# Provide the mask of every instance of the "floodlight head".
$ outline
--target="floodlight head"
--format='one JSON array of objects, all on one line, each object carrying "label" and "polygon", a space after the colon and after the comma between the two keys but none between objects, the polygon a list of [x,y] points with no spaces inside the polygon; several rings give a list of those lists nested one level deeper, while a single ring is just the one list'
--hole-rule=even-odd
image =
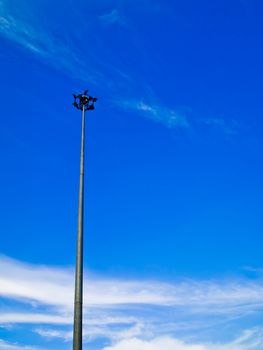
[{"label": "floodlight head", "polygon": [[97,100],[98,99],[88,95],[87,96],[88,90],[86,90],[81,94],[77,95],[73,94],[73,96],[75,100],[72,105],[78,109],[86,111],[89,110],[94,110],[95,108],[94,104]]},{"label": "floodlight head", "polygon": [[83,95],[80,97],[80,101],[82,105],[87,105],[89,101],[89,98],[85,95]]}]

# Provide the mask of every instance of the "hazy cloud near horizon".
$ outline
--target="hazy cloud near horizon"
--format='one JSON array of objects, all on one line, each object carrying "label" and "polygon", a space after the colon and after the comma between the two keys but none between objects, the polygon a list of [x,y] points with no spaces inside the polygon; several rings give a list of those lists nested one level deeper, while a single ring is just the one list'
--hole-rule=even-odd
[{"label": "hazy cloud near horizon", "polygon": [[[209,329],[226,326],[234,327],[237,320],[248,317],[252,313],[262,313],[263,301],[263,285],[261,280],[252,281],[244,278],[209,280],[182,278],[178,281],[168,282],[148,279],[125,279],[100,275],[85,271],[84,316],[84,339],[88,340],[105,337],[115,344],[106,349],[128,349],[135,346],[145,346],[151,350],[158,350],[165,345],[190,350],[197,346],[202,350],[208,349],[204,341],[210,342],[210,349],[223,349],[223,347],[216,347],[209,338]],[[71,325],[72,319],[74,269],[30,264],[2,256],[0,260],[0,297],[15,301],[14,305],[7,306],[0,316],[0,325],[20,325],[34,324],[36,333],[45,338],[59,338],[69,342],[72,337]],[[230,349],[259,349],[259,347],[251,347],[251,338],[258,337],[261,345],[262,331],[255,328],[249,333],[244,330],[247,341],[234,340],[226,346]],[[199,341],[205,345],[190,345],[198,342],[198,332],[204,335]],[[188,338],[194,330],[196,339],[189,343]],[[233,344],[239,344],[236,348]]]}]

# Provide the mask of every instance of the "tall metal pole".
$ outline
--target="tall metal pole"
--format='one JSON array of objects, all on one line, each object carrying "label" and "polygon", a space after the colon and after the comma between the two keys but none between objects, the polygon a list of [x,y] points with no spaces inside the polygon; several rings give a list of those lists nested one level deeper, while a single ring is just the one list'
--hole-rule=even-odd
[{"label": "tall metal pole", "polygon": [[78,222],[77,245],[76,261],[75,282],[75,289],[74,312],[74,322],[73,345],[73,350],[82,350],[82,321],[83,317],[82,313],[83,303],[83,225],[84,193],[84,156],[85,134],[85,110],[83,105],[82,110],[81,149],[80,154],[80,171],[79,190],[78,213]]},{"label": "tall metal pole", "polygon": [[84,162],[85,140],[85,111],[94,109],[94,103],[97,99],[87,95],[87,89],[83,94],[78,96],[74,95],[75,100],[73,104],[76,108],[82,110],[81,142],[80,159],[80,173],[79,188],[78,211],[78,221],[77,244],[76,260],[75,281],[74,315],[73,345],[73,350],[82,350],[82,338],[83,304],[83,221],[84,215],[83,211],[84,207]]}]

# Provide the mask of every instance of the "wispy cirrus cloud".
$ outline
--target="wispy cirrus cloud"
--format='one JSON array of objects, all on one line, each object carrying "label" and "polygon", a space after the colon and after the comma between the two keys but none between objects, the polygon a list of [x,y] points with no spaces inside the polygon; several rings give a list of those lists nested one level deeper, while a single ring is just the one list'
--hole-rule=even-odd
[{"label": "wispy cirrus cloud", "polygon": [[66,42],[51,34],[40,25],[41,21],[37,24],[33,14],[25,20],[22,15],[20,18],[17,13],[10,10],[6,1],[2,1],[0,4],[0,34],[6,38],[16,43],[42,59],[47,63],[56,68],[63,71],[73,77],[79,76],[80,80],[89,81],[95,84],[101,81],[104,77],[99,71],[94,68],[89,67],[84,58],[77,54],[72,43]]},{"label": "wispy cirrus cloud", "polygon": [[[100,55],[107,56],[108,52],[104,50],[98,54],[93,51],[86,55],[85,50],[79,49],[79,42],[82,38],[76,39],[76,34],[73,40],[70,34],[63,30],[52,29],[52,13],[56,11],[51,7],[51,13],[45,15],[51,15],[50,22],[50,27],[46,27],[42,17],[37,8],[32,4],[25,3],[21,2],[20,6],[13,6],[12,1],[1,0],[0,5],[0,35],[24,48],[47,64],[68,75],[68,76],[81,82],[99,86],[101,90],[114,92],[121,87],[126,86],[128,90],[131,78],[116,65],[101,59]],[[90,37],[87,24],[88,20],[87,18],[83,24],[83,17],[76,7],[73,12],[71,6],[65,13],[72,24],[71,32],[75,32],[74,28],[77,26],[83,37]],[[107,14],[101,15],[101,23],[117,21],[124,23],[124,19],[120,15],[118,10],[114,10]]]},{"label": "wispy cirrus cloud", "polygon": [[228,120],[221,118],[201,118],[200,120],[199,118],[199,123],[210,128],[220,132],[229,137],[237,136],[240,132],[240,123],[233,119]]},{"label": "wispy cirrus cloud", "polygon": [[[235,137],[240,131],[239,125],[235,122],[221,118],[206,117],[197,119],[192,113],[188,114],[176,107],[167,107],[156,98],[149,98],[147,81],[142,76],[139,82],[135,77],[134,72],[126,61],[120,59],[119,55],[109,50],[106,45],[107,37],[104,38],[102,32],[99,39],[100,45],[87,52],[79,47],[83,45],[83,38],[90,38],[90,33],[98,30],[96,23],[103,27],[107,27],[117,24],[125,27],[129,34],[130,46],[134,46],[133,40],[134,28],[127,25],[127,19],[117,6],[106,12],[96,11],[97,21],[93,19],[91,10],[91,16],[86,18],[83,24],[83,14],[76,8],[69,8],[64,10],[64,15],[68,16],[68,27],[66,31],[51,27],[52,21],[50,20],[50,27],[46,26],[36,6],[30,5],[22,1],[23,6],[12,6],[12,1],[0,0],[0,34],[9,40],[14,42],[24,48],[47,64],[61,71],[76,80],[94,85],[104,96],[108,96],[106,100],[116,102],[111,106],[120,108],[125,111],[129,111],[159,123],[169,128],[187,129],[191,128],[196,129],[200,126],[204,129],[214,130],[228,137]],[[158,4],[145,1],[144,7],[153,9]],[[138,48],[134,47],[135,52],[140,56]],[[54,9],[50,7],[51,17]],[[93,37],[91,44],[97,41]],[[133,98],[130,96],[138,96]]]},{"label": "wispy cirrus cloud", "polygon": [[152,103],[147,103],[141,100],[115,100],[112,102],[119,107],[127,111],[131,111],[136,112],[142,115],[147,118],[159,123],[163,124],[169,128],[174,128],[176,127],[186,129],[191,127],[190,123],[187,117],[182,113],[176,110],[177,109],[168,108],[157,103],[151,104]]},{"label": "wispy cirrus cloud", "polygon": [[156,98],[154,103],[136,99],[123,99],[119,100],[113,99],[113,104],[114,104],[121,109],[139,114],[144,117],[164,125],[169,128],[188,129],[196,130],[201,127],[203,130],[208,129],[214,131],[227,137],[228,138],[232,138],[236,136],[240,133],[241,127],[237,120],[218,117],[213,118],[211,117],[203,117],[201,118],[195,117],[193,112],[188,108],[169,108],[160,104]]},{"label": "wispy cirrus cloud", "polygon": [[126,25],[126,22],[123,15],[121,15],[118,9],[115,8],[110,11],[104,14],[99,16],[99,18],[102,24],[107,25],[118,24],[122,25]]}]

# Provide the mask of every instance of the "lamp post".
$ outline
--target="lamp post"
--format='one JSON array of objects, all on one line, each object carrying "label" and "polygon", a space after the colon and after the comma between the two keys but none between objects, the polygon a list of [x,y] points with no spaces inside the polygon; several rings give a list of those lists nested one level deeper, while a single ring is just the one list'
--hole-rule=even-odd
[{"label": "lamp post", "polygon": [[82,111],[81,143],[80,160],[80,176],[79,189],[78,212],[77,248],[76,259],[75,282],[74,312],[73,348],[73,350],[82,350],[82,330],[83,308],[83,225],[84,193],[84,159],[85,137],[85,112],[88,110],[94,110],[94,103],[98,100],[88,95],[88,90],[85,90],[83,94],[75,95],[73,94],[74,99],[73,106]]}]

